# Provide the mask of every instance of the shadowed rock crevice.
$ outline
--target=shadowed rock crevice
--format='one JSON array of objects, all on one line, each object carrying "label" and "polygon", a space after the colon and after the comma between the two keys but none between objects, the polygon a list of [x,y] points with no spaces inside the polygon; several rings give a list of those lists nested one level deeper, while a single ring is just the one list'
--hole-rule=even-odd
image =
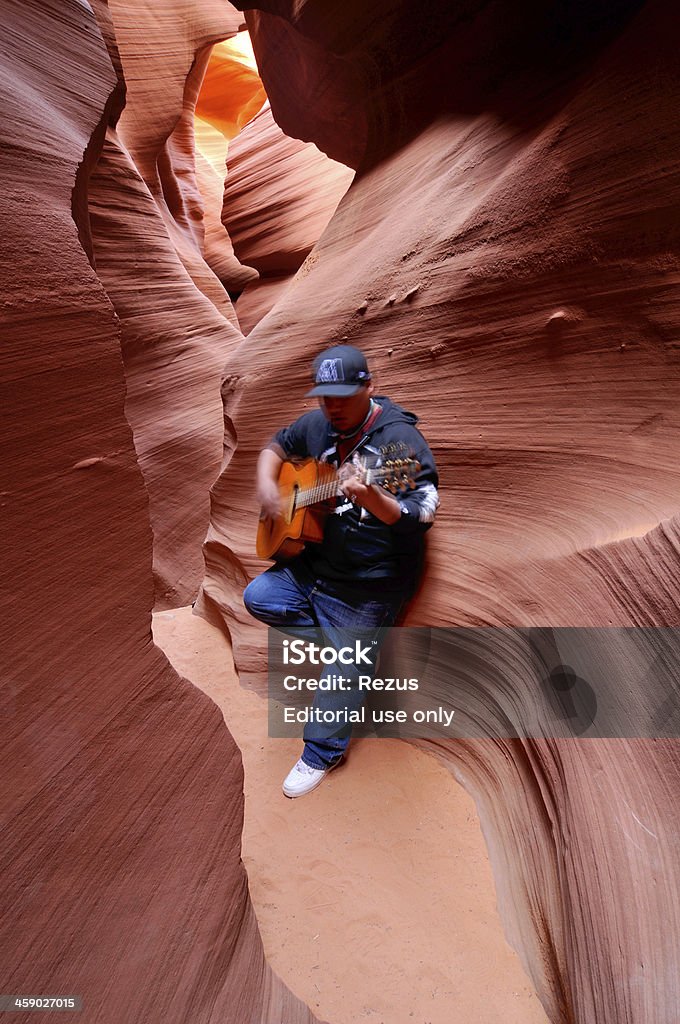
[{"label": "shadowed rock crevice", "polygon": [[277,121],[288,135],[312,142],[334,159],[356,168],[367,169],[400,148],[440,116],[477,116],[486,110],[496,110],[505,120],[525,123],[530,104],[572,81],[576,70],[586,70],[594,55],[620,33],[632,15],[643,7],[643,0],[628,0],[613,7],[604,0],[595,3],[525,0],[513,5],[478,0],[430,4],[415,16],[411,6],[387,0],[369,10],[359,4],[354,17],[345,6],[341,12],[311,0],[299,4],[286,0],[275,4],[241,2],[256,50],[260,71]]}]

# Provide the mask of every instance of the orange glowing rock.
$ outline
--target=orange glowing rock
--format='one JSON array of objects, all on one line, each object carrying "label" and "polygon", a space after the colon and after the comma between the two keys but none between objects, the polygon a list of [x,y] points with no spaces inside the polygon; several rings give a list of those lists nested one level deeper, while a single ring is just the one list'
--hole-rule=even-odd
[{"label": "orange glowing rock", "polygon": [[258,112],[266,100],[266,95],[257,71],[257,67],[248,34],[241,32],[234,38],[218,43],[213,47],[196,105],[197,131],[197,143],[200,148],[204,122],[216,129],[228,140],[234,138],[241,130]]}]

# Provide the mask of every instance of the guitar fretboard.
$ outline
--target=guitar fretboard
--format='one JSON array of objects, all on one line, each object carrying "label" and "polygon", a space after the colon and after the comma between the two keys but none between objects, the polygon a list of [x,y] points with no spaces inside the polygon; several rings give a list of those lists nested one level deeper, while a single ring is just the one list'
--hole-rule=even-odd
[{"label": "guitar fretboard", "polygon": [[298,490],[295,501],[295,507],[298,508],[304,507],[325,501],[341,493],[338,486],[337,477],[326,482],[317,484],[313,487],[302,490]]},{"label": "guitar fretboard", "polygon": [[[325,501],[342,493],[338,485],[337,476],[333,476],[329,480],[318,483],[312,487],[298,490],[295,499],[295,508],[297,509]],[[379,483],[394,476],[394,467],[390,465],[383,468],[368,469],[365,480],[366,484]]]}]

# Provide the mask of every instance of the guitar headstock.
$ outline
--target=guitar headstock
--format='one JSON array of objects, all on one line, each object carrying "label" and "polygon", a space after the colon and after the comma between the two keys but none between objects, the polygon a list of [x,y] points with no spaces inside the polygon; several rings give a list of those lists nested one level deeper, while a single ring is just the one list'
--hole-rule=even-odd
[{"label": "guitar headstock", "polygon": [[422,465],[404,443],[395,443],[381,447],[381,458],[379,466],[372,473],[373,482],[378,483],[393,494],[415,488],[416,484],[415,479]]}]

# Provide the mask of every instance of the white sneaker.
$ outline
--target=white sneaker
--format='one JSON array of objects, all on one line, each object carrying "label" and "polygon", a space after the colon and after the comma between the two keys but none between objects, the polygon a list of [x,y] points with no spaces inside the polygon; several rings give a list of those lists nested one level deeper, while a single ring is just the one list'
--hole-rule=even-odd
[{"label": "white sneaker", "polygon": [[292,798],[303,796],[315,789],[324,779],[328,773],[336,767],[342,759],[341,757],[326,769],[317,769],[308,765],[300,758],[288,774],[283,783],[283,792],[287,797]]}]

